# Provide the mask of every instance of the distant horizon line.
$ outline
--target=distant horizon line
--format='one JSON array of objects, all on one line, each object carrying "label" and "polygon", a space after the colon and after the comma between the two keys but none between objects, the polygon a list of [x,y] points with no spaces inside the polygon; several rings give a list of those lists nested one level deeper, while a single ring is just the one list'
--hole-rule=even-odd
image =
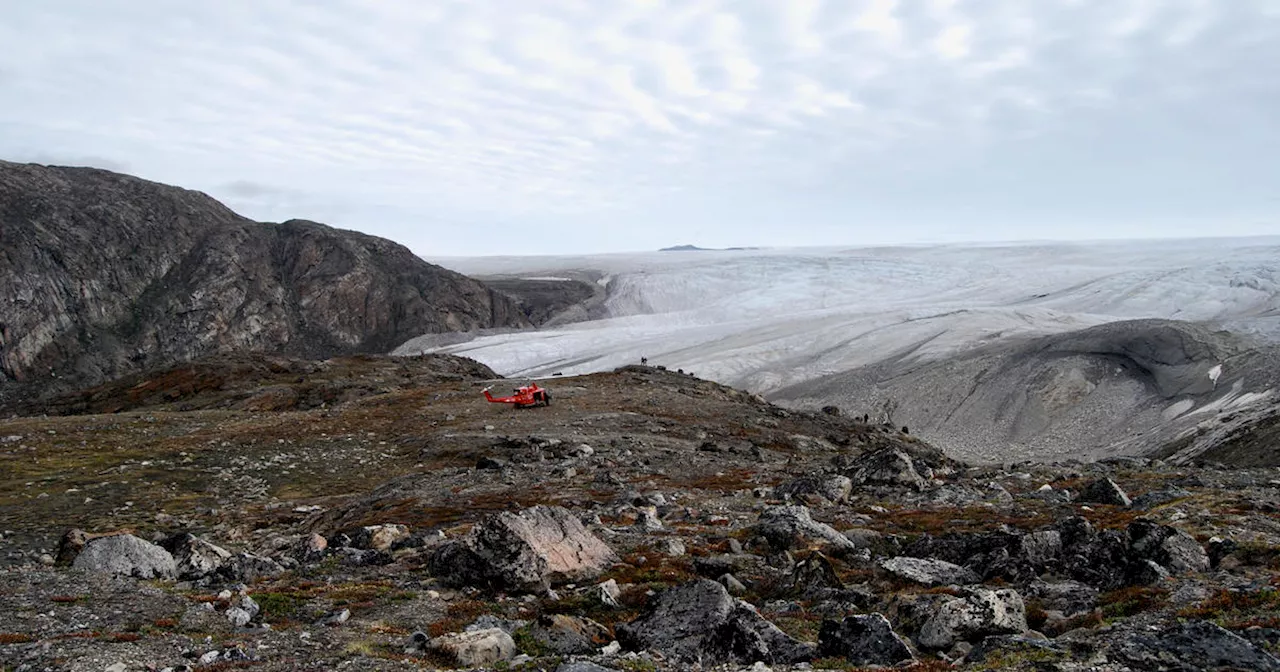
[{"label": "distant horizon line", "polygon": [[1039,245],[1088,245],[1134,243],[1173,242],[1219,240],[1227,241],[1272,240],[1280,244],[1280,233],[1272,234],[1225,235],[1192,235],[1157,237],[1090,238],[1068,239],[1042,238],[975,240],[963,241],[947,240],[885,243],[836,243],[817,245],[778,246],[774,245],[736,245],[721,247],[705,247],[689,243],[659,248],[608,251],[524,254],[484,254],[418,255],[424,259],[536,258],[575,257],[587,257],[660,253],[694,253],[699,252],[716,253],[796,250],[867,249],[941,247],[989,247]]}]

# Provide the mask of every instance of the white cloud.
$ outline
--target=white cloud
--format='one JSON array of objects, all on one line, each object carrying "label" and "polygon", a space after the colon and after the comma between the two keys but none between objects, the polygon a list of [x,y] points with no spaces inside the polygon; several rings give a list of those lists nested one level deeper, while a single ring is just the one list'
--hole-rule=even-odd
[{"label": "white cloud", "polygon": [[944,28],[933,41],[934,51],[941,57],[948,60],[957,60],[966,57],[970,52],[970,44],[972,32],[972,27],[965,24],[954,24]]},{"label": "white cloud", "polygon": [[[1280,29],[1272,2],[1196,0],[938,0],[652,1],[440,2],[332,0],[323,4],[284,0],[181,4],[144,0],[108,7],[89,0],[49,0],[10,7],[0,29],[0,79],[6,95],[0,110],[0,155],[91,157],[134,167],[147,176],[205,189],[236,182],[278,185],[301,208],[309,195],[328,212],[379,213],[355,224],[378,226],[381,214],[449,211],[457,221],[507,221],[516,213],[553,219],[570,212],[607,220],[621,213],[645,213],[675,193],[701,194],[739,208],[778,185],[860,175],[870,164],[887,174],[913,166],[958,165],[1028,136],[1062,138],[1062,148],[1079,145],[1072,133],[1123,127],[1145,130],[1151,117],[1248,105],[1258,119],[1280,119],[1270,64],[1280,59]],[[1167,141],[1193,143],[1196,136],[1185,134]],[[1253,131],[1274,138],[1275,125]]]}]

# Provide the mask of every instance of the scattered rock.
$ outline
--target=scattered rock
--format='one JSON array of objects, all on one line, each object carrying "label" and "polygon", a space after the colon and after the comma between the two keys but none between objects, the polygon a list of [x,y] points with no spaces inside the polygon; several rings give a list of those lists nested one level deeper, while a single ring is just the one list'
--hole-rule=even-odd
[{"label": "scattered rock", "polygon": [[907,557],[896,557],[881,561],[880,566],[889,573],[899,578],[928,586],[973,584],[979,582],[979,577],[971,570],[942,560]]},{"label": "scattered rock", "polygon": [[659,517],[655,506],[638,507],[638,516],[634,526],[636,530],[643,533],[647,533],[659,531],[663,529],[663,525]]},{"label": "scattered rock", "polygon": [[555,672],[620,672],[614,668],[607,668],[591,662],[585,661],[573,662],[563,663],[556,668]]},{"label": "scattered rock", "polygon": [[1176,528],[1144,520],[1136,520],[1127,529],[1130,553],[1136,561],[1147,560],[1153,561],[1173,574],[1208,571],[1211,561],[1204,549],[1195,539],[1185,532]]},{"label": "scattered rock", "polygon": [[146,579],[173,579],[176,575],[176,564],[172,555],[159,546],[130,535],[123,534],[97,538],[88,541],[72,563],[72,568]]},{"label": "scattered rock", "polygon": [[730,573],[726,573],[718,578],[718,582],[732,595],[744,595],[747,591],[747,587],[740,581]]},{"label": "scattered rock", "polygon": [[426,650],[442,655],[458,667],[479,667],[512,660],[517,653],[513,638],[501,629],[491,628],[482,630],[447,634],[430,640],[426,645]]},{"label": "scattered rock", "polygon": [[609,631],[606,627],[590,619],[560,614],[542,616],[529,630],[529,635],[541,651],[528,653],[542,655],[576,655],[593,653],[610,641]]},{"label": "scattered rock", "polygon": [[787,496],[796,497],[803,495],[818,495],[832,502],[842,502],[847,500],[852,490],[852,482],[848,477],[840,475],[817,476],[804,476],[774,488],[774,496],[779,497]]},{"label": "scattered rock", "polygon": [[176,563],[177,578],[185,580],[197,580],[219,571],[233,556],[229,551],[189,533],[182,533],[168,538],[162,543],[163,547],[171,553]]},{"label": "scattered rock", "polygon": [[1280,670],[1280,660],[1241,637],[1210,622],[1197,621],[1175,625],[1155,632],[1138,630],[1130,631],[1109,638],[1109,656],[1141,669],[1172,670],[1182,672],[1223,668],[1261,672]]},{"label": "scattered rock", "polygon": [[914,460],[907,452],[897,449],[882,449],[868,453],[853,460],[846,471],[855,485],[883,485],[908,487],[918,490],[923,490],[926,483],[934,475],[928,467],[918,468]]},{"label": "scattered rock", "polygon": [[536,506],[517,513],[503,512],[482,520],[462,541],[443,544],[432,556],[430,564],[432,573],[456,584],[488,587],[492,589],[544,592],[550,585],[593,578],[619,559],[611,548],[584,528],[577,518],[564,508],[552,506]]},{"label": "scattered rock", "polygon": [[849,553],[858,550],[852,541],[828,525],[812,520],[809,509],[804,506],[779,506],[765,509],[760,515],[759,519],[753,530],[754,535],[764,538],[774,550],[782,551],[814,544],[828,546],[833,553]]},{"label": "scattered rock", "polygon": [[655,550],[663,555],[670,557],[679,557],[685,555],[687,551],[685,545],[680,539],[672,537],[668,537],[659,540],[655,545]]},{"label": "scattered rock", "polygon": [[405,525],[395,524],[381,524],[360,528],[352,537],[352,546],[359,549],[384,551],[390,549],[393,544],[409,537],[410,531]]},{"label": "scattered rock", "polygon": [[970,589],[968,596],[945,600],[938,609],[923,625],[918,640],[921,646],[937,650],[950,648],[955,642],[963,640],[973,642],[987,636],[1006,634],[1019,634],[1027,632],[1024,601],[1015,590],[1005,589],[994,591],[983,588]]},{"label": "scattered rock", "polygon": [[855,665],[894,665],[902,661],[913,660],[914,656],[905,642],[894,632],[890,623],[882,614],[873,614],[849,616],[840,621],[824,620],[819,633],[816,656],[824,658],[831,657],[843,658]]},{"label": "scattered rock", "polygon": [[285,568],[273,559],[247,552],[242,552],[235,555],[224,564],[223,572],[235,580],[250,582],[258,579],[279,577],[286,572]]},{"label": "scattered rock", "polygon": [[1077,501],[1087,503],[1110,505],[1127,507],[1131,505],[1132,501],[1122,488],[1112,480],[1108,478],[1100,478],[1085,485],[1078,496]]},{"label": "scattered rock", "polygon": [[723,586],[705,578],[665,590],[651,598],[645,612],[633,622],[616,626],[617,638],[624,648],[635,651],[656,650],[669,657],[687,661],[699,661],[704,665],[731,663],[794,663],[812,658],[813,645],[797,641],[760,616],[754,607],[730,596]]}]

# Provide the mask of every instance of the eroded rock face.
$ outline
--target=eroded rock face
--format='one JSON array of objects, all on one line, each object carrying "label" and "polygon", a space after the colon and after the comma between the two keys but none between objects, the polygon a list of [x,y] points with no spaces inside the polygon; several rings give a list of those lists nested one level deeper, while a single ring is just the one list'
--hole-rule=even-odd
[{"label": "eroded rock face", "polygon": [[63,379],[82,385],[212,353],[251,350],[315,357],[361,352],[385,352],[419,334],[530,325],[515,302],[478,282],[421,260],[406,248],[390,241],[301,220],[266,225],[245,219],[204,194],[97,169],[41,166],[0,161],[0,224],[6,253],[0,256],[0,299],[7,305],[0,328],[0,384],[16,381],[39,382],[50,392]]},{"label": "eroded rock face", "polygon": [[840,621],[824,620],[819,635],[817,656],[822,658],[833,657],[843,658],[855,665],[894,665],[902,661],[913,660],[914,656],[903,639],[894,632],[888,620],[881,614],[852,615]]},{"label": "eroded rock face", "polygon": [[769,664],[794,663],[811,659],[814,646],[794,639],[763,618],[750,604],[731,597],[721,584],[708,580],[698,580],[659,592],[650,602],[644,614],[634,621],[616,628],[618,640],[624,648],[637,651],[653,649],[680,660],[710,665],[729,663],[749,664],[759,661]]},{"label": "eroded rock face", "polygon": [[131,535],[114,535],[90,540],[72,563],[73,568],[116,575],[147,579],[175,579],[177,569],[173,556],[161,547]]},{"label": "eroded rock face", "polygon": [[1028,631],[1023,599],[1015,590],[1007,589],[994,591],[982,588],[971,589],[966,597],[953,598],[942,603],[938,610],[923,624],[918,640],[921,646],[932,649],[946,649],[958,641],[977,641],[986,636],[1023,633]]},{"label": "eroded rock face", "polygon": [[577,518],[565,508],[550,506],[536,506],[517,513],[504,512],[490,517],[475,526],[464,540],[442,545],[432,557],[430,565],[433,573],[457,584],[485,586],[497,590],[542,592],[551,585],[594,578],[618,560],[616,553],[605,543],[585,529]]}]

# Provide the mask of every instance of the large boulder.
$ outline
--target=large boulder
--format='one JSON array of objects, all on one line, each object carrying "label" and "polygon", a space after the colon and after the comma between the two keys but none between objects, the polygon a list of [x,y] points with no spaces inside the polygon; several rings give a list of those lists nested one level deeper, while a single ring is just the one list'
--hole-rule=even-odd
[{"label": "large boulder", "polygon": [[942,560],[908,557],[895,557],[883,561],[879,564],[885,571],[898,578],[928,586],[973,584],[979,582],[979,577],[971,570]]},{"label": "large boulder", "polygon": [[921,646],[932,649],[946,649],[959,641],[978,641],[987,636],[1009,634],[1020,634],[1028,631],[1023,599],[1015,590],[1005,589],[994,591],[983,588],[976,588],[969,591],[967,596],[953,598],[942,603],[924,624],[917,640]]},{"label": "large boulder", "polygon": [[918,490],[923,490],[928,481],[934,475],[932,469],[922,464],[918,466],[909,453],[901,449],[887,448],[870,452],[855,459],[846,471],[854,485],[882,485],[912,488]]},{"label": "large boulder", "polygon": [[353,534],[351,545],[357,549],[384,551],[390,549],[392,545],[410,536],[409,530],[405,525],[395,524],[381,524],[362,527]]},{"label": "large boulder", "polygon": [[486,666],[511,660],[516,654],[515,643],[511,636],[498,627],[478,630],[447,634],[430,640],[426,645],[427,650],[442,656],[457,666],[467,668]]},{"label": "large boulder", "polygon": [[164,541],[162,545],[175,558],[177,577],[184,580],[197,580],[220,571],[233,557],[229,551],[189,533],[180,533]]},{"label": "large boulder", "polygon": [[97,538],[88,541],[72,563],[73,568],[122,576],[129,576],[145,579],[174,579],[177,573],[176,563],[172,555],[161,547],[131,535],[124,534]]},{"label": "large boulder", "polygon": [[874,665],[891,666],[903,661],[915,659],[905,641],[894,632],[890,623],[882,614],[873,614],[849,616],[840,621],[824,620],[821,626],[818,641],[817,656],[821,658],[844,658],[854,665],[863,666]]},{"label": "large boulder", "polygon": [[1085,485],[1077,499],[1078,502],[1128,507],[1132,503],[1129,497],[1121,487],[1109,478],[1100,478]]},{"label": "large boulder", "polygon": [[1251,642],[1210,622],[1196,621],[1177,625],[1153,632],[1145,629],[1112,634],[1107,640],[1109,657],[1141,670],[1163,670],[1181,672],[1217,669],[1244,670],[1267,672],[1280,671],[1280,660]]},{"label": "large boulder", "polygon": [[808,508],[804,506],[778,506],[765,509],[753,529],[753,533],[767,541],[773,549],[781,551],[810,546],[824,546],[834,553],[854,553],[859,549],[854,542],[828,525],[812,519]]},{"label": "large boulder", "polygon": [[537,506],[515,513],[505,512],[494,515],[477,524],[463,540],[442,545],[431,557],[430,568],[435,575],[455,584],[478,586],[496,590],[542,592],[554,584],[583,581],[596,577],[620,559],[611,548],[584,528],[580,521],[565,508],[552,506]]},{"label": "large boulder", "polygon": [[814,646],[794,639],[763,618],[749,603],[731,597],[723,586],[713,581],[702,579],[665,590],[651,599],[645,613],[632,622],[615,628],[618,640],[624,648],[635,651],[656,650],[669,657],[688,662],[699,662],[704,666],[732,663],[747,664],[759,661],[768,664],[789,664],[809,660],[814,652]]},{"label": "large boulder", "polygon": [[774,488],[774,495],[780,497],[784,496],[797,497],[804,495],[817,495],[833,502],[842,502],[848,499],[852,489],[852,482],[848,477],[840,475],[812,475],[804,476]]},{"label": "large boulder", "polygon": [[1145,520],[1136,520],[1127,529],[1130,555],[1134,561],[1151,560],[1173,574],[1208,571],[1210,565],[1210,560],[1203,547],[1187,533],[1179,529]]},{"label": "large boulder", "polygon": [[551,655],[571,655],[590,654],[611,641],[608,629],[596,621],[583,617],[576,617],[563,614],[542,615],[529,629],[528,635],[536,644],[539,651],[526,653],[541,653]]}]

